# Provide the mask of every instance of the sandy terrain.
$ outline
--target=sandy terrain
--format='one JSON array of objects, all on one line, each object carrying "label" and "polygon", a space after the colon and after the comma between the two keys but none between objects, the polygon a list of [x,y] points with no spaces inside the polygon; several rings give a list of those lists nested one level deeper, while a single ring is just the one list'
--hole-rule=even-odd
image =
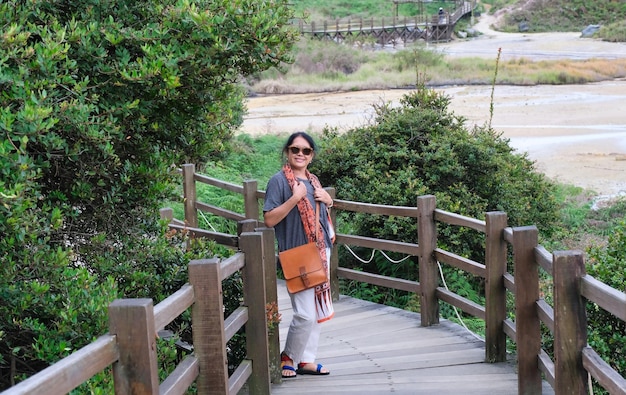
[{"label": "sandy terrain", "polygon": [[[529,155],[536,163],[538,170],[558,181],[591,189],[599,195],[626,194],[626,79],[585,85],[519,87],[515,86],[496,86],[494,92],[494,107],[491,125],[511,141],[511,146]],[[249,113],[241,130],[249,134],[290,132],[301,130],[319,131],[326,125],[347,129],[367,123],[372,117],[372,105],[384,101],[396,104],[401,96],[407,92],[402,90],[371,91],[267,96],[251,98],[248,102]],[[502,58],[520,56],[540,58],[561,58],[626,57],[626,45],[602,42],[591,39],[582,39],[578,33],[546,33],[540,38],[534,35],[497,33],[490,29],[489,18],[484,17],[474,28],[484,33],[479,39],[459,40],[434,46],[448,56],[495,56],[498,48],[502,48]],[[468,125],[489,123],[491,86],[454,86],[439,89],[451,97],[450,110],[467,118]]]}]

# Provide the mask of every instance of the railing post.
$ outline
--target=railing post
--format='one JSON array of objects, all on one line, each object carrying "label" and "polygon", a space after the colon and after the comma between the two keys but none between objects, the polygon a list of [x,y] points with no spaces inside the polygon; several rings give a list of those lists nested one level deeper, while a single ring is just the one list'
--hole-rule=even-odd
[{"label": "railing post", "polygon": [[439,304],[436,295],[436,291],[438,284],[438,272],[437,263],[434,253],[436,247],[437,239],[436,223],[434,218],[436,203],[435,195],[426,195],[417,197],[418,217],[418,239],[419,261],[419,278],[421,293],[420,298],[421,312],[421,325],[426,327],[439,323]]},{"label": "railing post", "polygon": [[259,232],[247,232],[240,235],[240,249],[245,255],[245,265],[242,272],[243,280],[243,304],[248,307],[248,320],[246,324],[246,335],[247,357],[252,360],[252,373],[248,382],[250,394],[261,395],[270,394],[271,386],[269,361],[266,304],[263,243],[263,234]]},{"label": "railing post", "polygon": [[185,164],[182,166],[183,184],[184,210],[185,222],[188,227],[198,228],[198,221],[196,203],[196,188],[194,176],[195,174],[195,164]]},{"label": "railing post", "polygon": [[222,285],[219,260],[215,258],[202,260],[194,260],[189,263],[189,280],[194,289],[194,303],[191,311],[192,315],[194,352],[199,363],[199,375],[196,383],[198,395],[217,394],[227,394],[229,389],[228,380],[228,362],[225,336]]},{"label": "railing post", "polygon": [[486,244],[485,259],[486,271],[485,304],[486,316],[485,323],[486,327],[485,334],[485,354],[487,362],[506,362],[506,335],[503,329],[503,323],[506,318],[506,289],[504,283],[504,276],[507,266],[507,244],[503,237],[503,232],[507,224],[507,215],[503,212],[488,212],[486,216]]},{"label": "railing post", "polygon": [[169,221],[170,223],[173,219],[173,209],[171,208],[162,208],[159,210],[160,218],[160,219]]},{"label": "railing post", "polygon": [[[331,253],[330,266],[329,270],[332,300],[334,301],[338,301],[340,296],[339,283],[338,279],[337,272],[339,265],[339,258],[334,244],[331,248]],[[331,221],[332,223],[336,234],[337,230],[335,226],[336,222],[336,211],[331,208],[330,212]],[[332,199],[336,199],[336,189],[332,187],[328,187],[324,189],[328,192]]]},{"label": "railing post", "polygon": [[257,191],[258,182],[255,180],[246,180],[243,184],[243,193],[244,201],[245,217],[248,219],[252,219],[259,220],[259,203],[256,195]]},{"label": "railing post", "polygon": [[159,383],[157,363],[156,338],[153,307],[152,299],[120,299],[112,302],[109,306],[109,333],[116,336],[119,352],[119,358],[113,365],[113,370],[115,393],[119,395],[129,394],[138,395],[155,395],[159,393]]},{"label": "railing post", "polygon": [[536,304],[539,299],[539,289],[538,266],[535,260],[534,251],[538,241],[538,229],[534,226],[513,228],[514,277],[515,276],[516,339],[518,362],[518,395],[530,395],[541,394],[542,379],[538,364],[538,358],[541,348],[541,340],[540,323]]},{"label": "railing post", "polygon": [[245,232],[253,232],[258,226],[259,225],[257,220],[249,219],[247,220],[243,220],[238,222],[237,225],[237,235],[240,235]]},{"label": "railing post", "polygon": [[[274,228],[268,228],[264,227],[255,229],[263,233],[264,272],[265,278],[266,306],[278,308],[277,274],[277,259],[275,249],[275,233]],[[268,332],[269,361],[271,382],[276,383],[280,383],[282,379],[280,365],[280,340],[278,322],[274,322],[274,330]]]},{"label": "railing post", "polygon": [[587,375],[582,362],[582,350],[587,344],[587,324],[585,303],[581,295],[581,279],[585,274],[584,260],[581,252],[575,251],[553,252],[554,307],[554,347],[555,369],[555,394],[586,394]]}]

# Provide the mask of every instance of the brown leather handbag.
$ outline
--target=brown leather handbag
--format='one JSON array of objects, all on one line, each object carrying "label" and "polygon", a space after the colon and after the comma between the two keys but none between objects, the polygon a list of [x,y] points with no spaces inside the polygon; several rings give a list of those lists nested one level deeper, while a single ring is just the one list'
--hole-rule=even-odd
[{"label": "brown leather handbag", "polygon": [[[309,243],[287,250],[279,252],[279,258],[289,293],[296,293],[319,285],[327,281],[327,277],[323,262],[315,242],[309,242]],[[316,236],[319,224],[319,214],[320,206],[318,202],[316,205],[316,224],[315,234]]]}]

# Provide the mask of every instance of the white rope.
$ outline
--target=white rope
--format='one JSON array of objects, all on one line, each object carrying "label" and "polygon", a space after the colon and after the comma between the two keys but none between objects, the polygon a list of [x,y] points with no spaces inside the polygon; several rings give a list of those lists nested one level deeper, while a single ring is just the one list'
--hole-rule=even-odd
[{"label": "white rope", "polygon": [[369,259],[368,261],[364,260],[357,255],[356,254],[349,246],[344,244],[343,246],[357,259],[361,262],[364,263],[369,263],[372,261],[376,251],[380,252],[387,260],[395,264],[400,263],[407,259],[411,257],[413,255],[408,255],[403,258],[399,260],[394,260],[390,258],[386,253],[381,250],[374,249],[372,250],[372,254]]},{"label": "white rope", "polygon": [[369,263],[373,260],[374,254],[376,250],[372,250],[372,254],[368,261],[364,260],[357,255],[346,245],[343,246],[350,251],[354,257],[358,259],[360,262],[365,263]]},{"label": "white rope", "polygon": [[[373,259],[376,251],[378,251],[388,260],[393,263],[399,263],[411,257],[413,255],[408,255],[403,258],[399,260],[394,260],[390,258],[386,253],[381,250],[373,249],[369,260],[365,260],[359,257],[349,246],[344,244],[343,246],[358,260],[363,263],[370,263]],[[451,305],[454,311],[457,318],[463,327],[471,334],[478,339],[484,342],[484,339],[479,336],[469,329],[464,322],[455,306]],[[442,282],[446,290],[449,290],[443,274],[442,267],[439,261],[437,261],[439,271]]]},{"label": "white rope", "polygon": [[[451,305],[458,319],[463,327],[471,334],[478,339],[482,341],[484,341],[484,339],[479,336],[469,329],[464,322],[461,317],[456,307],[452,305]],[[445,289],[449,291],[449,289],[446,282],[442,271],[442,267],[439,261],[437,261],[439,272]]]},{"label": "white rope", "polygon": [[211,231],[216,232],[218,232],[217,231],[206,217],[203,211],[198,211],[200,215],[207,225],[210,227]]}]

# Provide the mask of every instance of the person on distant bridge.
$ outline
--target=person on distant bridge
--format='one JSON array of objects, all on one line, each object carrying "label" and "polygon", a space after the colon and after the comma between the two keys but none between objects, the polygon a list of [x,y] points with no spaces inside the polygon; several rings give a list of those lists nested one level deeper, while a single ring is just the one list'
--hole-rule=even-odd
[{"label": "person on distant bridge", "polygon": [[443,8],[440,7],[438,12],[439,18],[439,24],[445,24],[446,22],[446,16],[444,11]]},{"label": "person on distant bridge", "polygon": [[[333,206],[333,200],[327,191],[323,189],[317,177],[308,171],[307,167],[315,156],[315,142],[306,132],[296,132],[289,137],[282,151],[287,160],[281,171],[273,175],[267,184],[265,201],[263,209],[265,226],[274,227],[279,252],[309,243],[305,229],[315,229],[315,210],[318,205],[321,214],[319,218],[319,236],[323,243],[318,248],[322,259],[325,264],[327,277],[329,272],[331,249],[335,234],[327,209]],[[298,374],[321,375],[329,375],[329,370],[315,362],[321,330],[320,324],[332,318],[334,314],[329,280],[321,285],[295,293],[289,293],[294,314],[289,329],[284,350],[281,354],[281,363],[282,377],[289,378],[294,377]]]}]

